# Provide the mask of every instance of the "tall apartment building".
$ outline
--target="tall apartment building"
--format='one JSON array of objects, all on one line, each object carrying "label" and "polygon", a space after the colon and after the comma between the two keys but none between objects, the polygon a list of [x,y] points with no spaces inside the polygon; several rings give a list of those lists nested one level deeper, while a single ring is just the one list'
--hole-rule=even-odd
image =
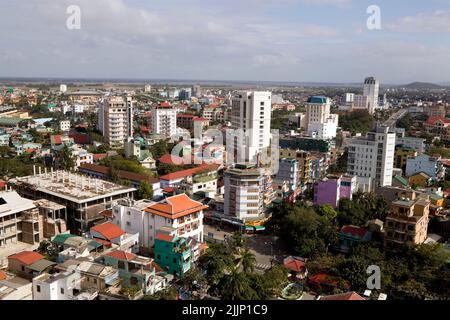
[{"label": "tall apartment building", "polygon": [[430,202],[428,195],[422,195],[416,196],[416,193],[412,193],[412,198],[399,198],[391,203],[389,212],[386,218],[385,229],[385,246],[388,248],[394,248],[407,242],[411,242],[415,244],[421,244],[426,240],[429,217]]},{"label": "tall apartment building", "polygon": [[[369,185],[367,189],[382,186],[390,186],[392,182],[392,174],[394,162],[395,144],[395,133],[391,133],[388,126],[379,125],[371,132],[367,133],[366,137],[359,137],[349,140],[347,173],[350,175],[355,175],[359,178],[359,184]],[[366,181],[363,184],[362,179]]]},{"label": "tall apartment building", "polygon": [[368,103],[368,110],[370,114],[373,114],[378,107],[379,89],[379,80],[377,80],[373,77],[369,77],[365,79],[363,89],[363,96],[367,97]]},{"label": "tall apartment building", "polygon": [[98,123],[98,128],[102,133],[104,137],[104,141],[113,147],[121,148],[127,139],[133,137],[133,104],[132,97],[111,96],[106,98],[100,106],[98,113],[99,120]]},{"label": "tall apartment building", "polygon": [[[263,91],[256,91],[246,92],[242,91],[232,98],[232,111],[231,115],[232,129],[242,129],[245,135],[245,138],[242,145],[235,143],[234,147],[239,149],[235,153],[235,158],[240,162],[256,162],[257,156],[266,150],[270,145],[271,99],[271,92]],[[243,158],[238,158],[240,153]]]},{"label": "tall apartment building", "polygon": [[253,220],[262,218],[264,214],[264,207],[266,179],[263,169],[257,168],[253,165],[238,164],[224,173],[224,184],[225,188],[224,197],[224,211],[225,215],[235,216],[239,219],[244,220],[246,219]]},{"label": "tall apartment building", "polygon": [[308,134],[312,135],[316,135],[317,138],[326,140],[335,138],[338,124],[338,114],[330,114],[331,101],[329,98],[321,96],[313,96],[308,99],[306,106],[306,116],[307,130]]},{"label": "tall apartment building", "polygon": [[151,129],[153,134],[157,134],[162,135],[168,138],[175,135],[177,131],[177,110],[170,103],[165,102],[153,105],[151,109]]}]

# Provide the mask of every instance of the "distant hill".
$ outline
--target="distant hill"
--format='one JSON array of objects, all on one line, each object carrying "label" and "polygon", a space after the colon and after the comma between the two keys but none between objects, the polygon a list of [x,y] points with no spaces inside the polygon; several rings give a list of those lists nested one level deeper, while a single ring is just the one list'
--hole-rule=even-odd
[{"label": "distant hill", "polygon": [[414,82],[400,87],[414,90],[421,90],[440,89],[444,89],[445,87],[435,84],[431,83],[421,82]]}]

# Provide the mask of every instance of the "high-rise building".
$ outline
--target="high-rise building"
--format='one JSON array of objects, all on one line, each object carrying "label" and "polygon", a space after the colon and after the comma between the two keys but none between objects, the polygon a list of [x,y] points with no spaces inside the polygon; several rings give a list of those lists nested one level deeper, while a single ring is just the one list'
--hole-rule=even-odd
[{"label": "high-rise building", "polygon": [[133,104],[132,97],[111,96],[105,99],[98,112],[99,117],[98,128],[102,133],[104,137],[104,141],[114,147],[122,147],[127,140],[133,136]]},{"label": "high-rise building", "polygon": [[158,134],[163,135],[168,138],[169,138],[177,134],[177,110],[170,103],[165,102],[153,105],[151,109],[151,129],[153,134]]},{"label": "high-rise building", "polygon": [[150,93],[152,90],[152,86],[148,84],[146,86],[145,84],[144,91],[146,93]]},{"label": "high-rise building", "polygon": [[235,166],[224,173],[224,185],[225,189],[224,196],[224,213],[242,220],[256,220],[264,217],[265,208],[265,204],[274,197],[276,193],[272,190],[270,190],[271,186],[267,184],[267,178],[268,176],[263,168],[257,168],[253,165],[249,164],[236,164]]},{"label": "high-rise building", "polygon": [[265,91],[257,91],[245,92],[243,91],[234,96],[232,100],[232,111],[231,115],[232,129],[241,129],[245,135],[242,147],[238,142],[234,144],[235,149],[237,147],[241,153],[237,152],[237,157],[241,154],[243,158],[238,158],[238,162],[256,162],[258,155],[263,153],[270,145],[271,101],[271,92]]},{"label": "high-rise building", "polygon": [[60,92],[62,93],[66,93],[67,91],[67,85],[63,84],[61,84],[60,87]]},{"label": "high-rise building", "polygon": [[[388,126],[379,125],[371,132],[367,133],[366,137],[359,137],[352,139],[349,143],[347,173],[350,175],[355,175],[359,178],[359,185],[369,184],[368,190],[380,186],[390,186],[392,182],[392,174],[394,162],[395,144],[395,133],[391,133]],[[361,180],[365,180],[369,183],[362,183]]]},{"label": "high-rise building", "polygon": [[202,93],[201,86],[199,85],[194,85],[193,87],[192,94],[193,96],[199,98],[197,97],[201,97]]},{"label": "high-rise building", "polygon": [[307,130],[308,134],[312,135],[320,139],[326,140],[335,138],[337,129],[338,121],[338,115],[330,113],[331,104],[331,100],[329,98],[321,96],[313,96],[308,99],[306,106],[306,116]]},{"label": "high-rise building", "polygon": [[378,107],[379,91],[379,81],[377,80],[373,77],[369,77],[365,79],[364,83],[363,92],[363,96],[367,97],[368,103],[368,110],[370,114],[373,114]]}]

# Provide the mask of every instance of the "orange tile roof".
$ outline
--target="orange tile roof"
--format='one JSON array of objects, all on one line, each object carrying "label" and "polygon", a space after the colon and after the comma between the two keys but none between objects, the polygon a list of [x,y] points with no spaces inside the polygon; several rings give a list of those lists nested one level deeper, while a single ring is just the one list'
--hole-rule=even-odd
[{"label": "orange tile roof", "polygon": [[92,226],[91,230],[101,234],[103,236],[108,240],[111,240],[118,237],[126,233],[121,228],[114,224],[110,222],[107,222],[93,227]]},{"label": "orange tile roof", "polygon": [[119,250],[117,250],[107,254],[107,256],[109,256],[115,258],[119,260],[123,260],[130,261],[136,258],[137,256],[136,254]]},{"label": "orange tile roof", "polygon": [[3,280],[5,280],[7,278],[5,273],[4,272],[0,270],[0,281]]},{"label": "orange tile roof", "polygon": [[172,242],[172,241],[174,237],[171,235],[162,233],[157,233],[156,238],[156,239],[168,242]]},{"label": "orange tile roof", "polygon": [[149,213],[154,214],[168,218],[177,218],[209,208],[201,203],[190,198],[185,194],[179,194],[166,199],[162,202],[154,204],[146,208],[145,211]]},{"label": "orange tile roof", "polygon": [[30,265],[36,262],[37,261],[44,259],[44,256],[36,252],[32,251],[25,251],[15,254],[9,256],[8,259],[13,259],[17,260],[26,265]]}]

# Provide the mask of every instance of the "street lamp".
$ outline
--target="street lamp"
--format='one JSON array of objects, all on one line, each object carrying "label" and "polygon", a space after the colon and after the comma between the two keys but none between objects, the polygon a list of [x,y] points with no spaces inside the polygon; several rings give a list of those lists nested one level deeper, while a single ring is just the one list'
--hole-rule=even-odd
[{"label": "street lamp", "polygon": [[271,268],[273,265],[273,261],[274,263],[275,258],[273,254],[273,244],[270,240],[269,242],[265,242],[266,245],[270,245],[271,253],[271,258],[272,256],[271,263]]}]

